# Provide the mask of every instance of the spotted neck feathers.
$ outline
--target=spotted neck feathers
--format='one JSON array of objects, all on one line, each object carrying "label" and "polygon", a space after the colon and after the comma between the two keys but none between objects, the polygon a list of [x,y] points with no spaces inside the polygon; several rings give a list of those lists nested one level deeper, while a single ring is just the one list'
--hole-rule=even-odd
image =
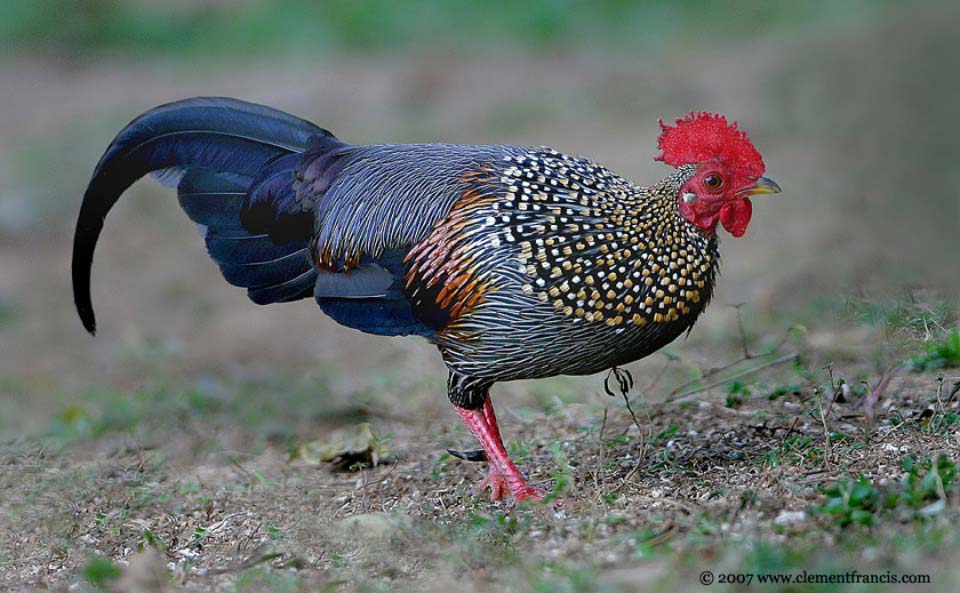
[{"label": "spotted neck feathers", "polygon": [[509,158],[498,182],[507,187],[503,198],[492,207],[497,211],[486,223],[500,229],[496,240],[518,245],[519,265],[524,278],[523,291],[551,304],[564,315],[590,323],[603,323],[614,328],[641,327],[649,323],[669,323],[700,312],[711,295],[718,258],[716,237],[706,237],[680,216],[676,205],[680,186],[695,173],[692,166],[679,167],[672,175],[650,187],[639,187],[593,162],[567,156],[547,148]]}]

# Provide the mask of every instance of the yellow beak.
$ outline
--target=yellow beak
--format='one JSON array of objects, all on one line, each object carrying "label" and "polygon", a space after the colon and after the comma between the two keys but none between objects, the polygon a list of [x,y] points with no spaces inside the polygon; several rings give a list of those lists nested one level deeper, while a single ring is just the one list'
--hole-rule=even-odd
[{"label": "yellow beak", "polygon": [[782,191],[779,185],[774,181],[766,177],[760,177],[755,183],[738,191],[737,193],[749,196],[751,195],[764,194],[776,194]]}]

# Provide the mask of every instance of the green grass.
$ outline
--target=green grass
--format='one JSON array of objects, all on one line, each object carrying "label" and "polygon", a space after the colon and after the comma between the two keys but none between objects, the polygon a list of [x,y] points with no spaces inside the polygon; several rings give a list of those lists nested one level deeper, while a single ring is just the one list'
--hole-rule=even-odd
[{"label": "green grass", "polygon": [[751,389],[747,384],[739,380],[734,380],[729,383],[728,388],[728,392],[726,398],[726,406],[731,408],[738,407],[747,398],[751,395]]},{"label": "green grass", "polygon": [[615,591],[613,587],[599,588],[596,579],[596,570],[588,565],[557,562],[545,562],[532,567],[529,572],[529,591],[537,593],[587,593],[601,591]]},{"label": "green grass", "polygon": [[760,458],[761,463],[772,468],[785,464],[792,464],[797,465],[803,463],[817,465],[821,463],[823,451],[816,443],[813,437],[804,435],[788,435],[782,442],[778,448],[767,451]]},{"label": "green grass", "polygon": [[107,559],[99,557],[93,557],[82,569],[82,576],[91,587],[96,591],[105,591],[113,581],[119,579],[122,574],[122,569],[115,563]]},{"label": "green grass", "polygon": [[0,299],[0,331],[14,325],[19,319],[19,310],[15,303],[7,300]]},{"label": "green grass", "polygon": [[827,501],[812,508],[813,512],[829,517],[831,521],[841,527],[853,525],[873,526],[879,523],[885,516],[894,515],[903,520],[921,521],[946,509],[948,493],[956,494],[957,465],[943,454],[918,461],[909,456],[902,460],[901,465],[906,474],[901,481],[886,486],[875,483],[863,475],[853,478],[844,479],[823,489]]},{"label": "green grass", "polygon": [[939,339],[924,343],[923,352],[909,359],[908,364],[914,371],[927,371],[960,366],[960,331],[955,328],[949,333]]},{"label": "green grass", "polygon": [[880,328],[887,334],[926,339],[945,329],[956,317],[955,309],[951,303],[945,299],[921,294],[907,294],[894,297],[868,299],[864,298],[849,298],[844,305],[844,313],[858,323]]},{"label": "green grass", "polygon": [[52,1],[8,0],[0,11],[0,46],[38,48],[74,54],[121,52],[137,55],[212,55],[222,57],[277,56],[349,50],[384,51],[404,46],[485,48],[498,47],[531,50],[550,47],[592,46],[630,50],[647,50],[696,39],[722,40],[811,24],[825,25],[861,20],[893,4],[889,2],[834,2],[774,3],[743,0],[723,4],[701,0],[635,3],[622,0],[535,0],[519,3],[503,0],[452,3],[423,0],[399,3],[386,0],[312,2],[308,0],[248,1],[238,10],[233,3],[211,2],[177,3],[173,8],[162,2],[114,2],[107,0],[58,0]]}]

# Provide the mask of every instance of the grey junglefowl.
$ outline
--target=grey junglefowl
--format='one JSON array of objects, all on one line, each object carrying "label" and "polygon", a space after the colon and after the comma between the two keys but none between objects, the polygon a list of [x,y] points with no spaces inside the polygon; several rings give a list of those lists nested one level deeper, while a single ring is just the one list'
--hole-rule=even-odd
[{"label": "grey junglefowl", "polygon": [[481,484],[496,500],[508,492],[518,500],[543,498],[543,492],[529,485],[509,457],[501,438],[488,390],[499,381],[597,373],[651,355],[689,329],[710,301],[719,268],[717,224],[738,238],[745,233],[753,210],[748,195],[780,192],[778,185],[764,176],[764,161],[744,132],[718,114],[692,113],[661,129],[658,159],[675,168],[666,178],[646,186],[636,185],[594,162],[545,148],[435,144],[350,145],[311,123],[268,107],[228,98],[192,98],[157,107],[134,119],[111,143],[97,165],[85,193],[76,227],[72,266],[75,303],[84,326],[93,334],[96,326],[90,295],[90,276],[94,250],[108,211],[131,184],[148,173],[177,190],[180,206],[201,230],[209,253],[229,283],[246,288],[250,299],[260,305],[313,297],[323,312],[339,323],[367,333],[386,336],[420,335],[437,346],[449,371],[448,399],[484,450],[490,473]]}]

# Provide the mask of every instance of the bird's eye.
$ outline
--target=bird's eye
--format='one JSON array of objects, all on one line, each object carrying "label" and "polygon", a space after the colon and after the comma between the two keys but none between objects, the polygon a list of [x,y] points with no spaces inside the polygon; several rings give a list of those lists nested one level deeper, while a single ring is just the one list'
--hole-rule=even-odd
[{"label": "bird's eye", "polygon": [[716,174],[709,174],[704,179],[704,183],[707,188],[715,190],[721,188],[723,184],[723,178]]}]

